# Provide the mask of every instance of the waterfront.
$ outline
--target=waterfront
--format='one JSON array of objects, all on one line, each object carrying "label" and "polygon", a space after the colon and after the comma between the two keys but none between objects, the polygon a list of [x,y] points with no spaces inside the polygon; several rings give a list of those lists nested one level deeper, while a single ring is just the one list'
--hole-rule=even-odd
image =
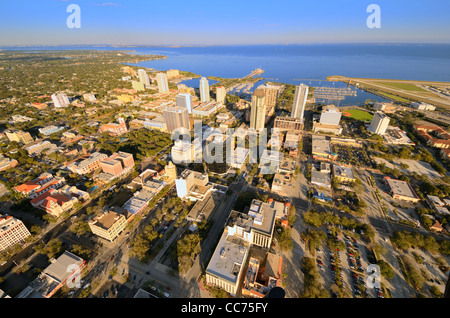
[{"label": "waterfront", "polygon": [[[450,82],[450,45],[444,45],[432,44],[428,45],[396,44],[383,45],[373,44],[320,44],[308,45],[264,45],[230,46],[180,47],[121,47],[99,46],[74,46],[2,48],[20,50],[104,50],[133,51],[137,54],[155,54],[167,56],[167,59],[141,62],[136,64],[142,67],[165,71],[172,69],[177,69],[194,73],[205,77],[240,78],[247,75],[256,68],[262,68],[265,72],[260,75],[264,80],[256,83],[249,91],[250,92],[266,80],[297,85],[301,83],[316,87],[347,87],[344,83],[327,81],[327,76],[340,75],[350,77],[416,80],[439,81]],[[361,104],[368,99],[386,101],[385,99],[356,88],[358,96],[349,96],[338,104],[341,106]],[[189,86],[198,87],[199,79],[193,79],[185,83]]]}]

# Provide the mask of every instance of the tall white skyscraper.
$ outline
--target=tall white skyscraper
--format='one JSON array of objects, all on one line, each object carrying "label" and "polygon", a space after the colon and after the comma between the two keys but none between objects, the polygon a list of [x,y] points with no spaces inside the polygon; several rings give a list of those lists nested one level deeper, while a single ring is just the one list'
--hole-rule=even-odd
[{"label": "tall white skyscraper", "polygon": [[144,69],[139,69],[138,72],[139,80],[140,82],[145,84],[147,87],[150,86],[150,81],[149,77],[147,73]]},{"label": "tall white skyscraper", "polygon": [[383,112],[376,112],[374,115],[372,120],[368,129],[371,132],[375,134],[381,135],[385,134],[385,133],[390,122],[390,118],[386,116]]},{"label": "tall white skyscraper", "polygon": [[191,94],[187,93],[181,93],[176,96],[176,103],[177,107],[183,107],[187,108],[189,114],[193,113],[192,112],[193,104],[193,98]]},{"label": "tall white skyscraper", "polygon": [[157,83],[158,85],[158,89],[159,93],[168,93],[169,91],[168,81],[167,74],[165,73],[158,73],[156,76]]},{"label": "tall white skyscraper", "polygon": [[199,86],[200,93],[200,100],[203,102],[209,102],[210,100],[209,83],[206,77],[202,77],[200,81],[200,88]]},{"label": "tall white skyscraper", "polygon": [[226,90],[224,86],[220,86],[216,87],[216,101],[218,102],[225,103],[226,95]]},{"label": "tall white skyscraper", "polygon": [[51,98],[54,103],[54,105],[56,108],[67,107],[70,103],[70,102],[66,94],[60,93],[62,94],[52,94]]},{"label": "tall white skyscraper", "polygon": [[304,117],[304,113],[306,101],[308,94],[309,87],[307,85],[301,84],[297,86],[296,86],[293,105],[292,104],[291,116],[292,118],[296,118],[301,120],[303,122]]}]

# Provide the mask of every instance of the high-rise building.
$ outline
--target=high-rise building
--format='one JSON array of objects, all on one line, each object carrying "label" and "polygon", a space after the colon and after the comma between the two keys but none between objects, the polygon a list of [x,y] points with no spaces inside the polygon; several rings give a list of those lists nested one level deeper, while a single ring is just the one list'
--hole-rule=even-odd
[{"label": "high-rise building", "polygon": [[220,86],[216,87],[216,101],[218,102],[225,103],[226,97],[226,90],[224,86]]},{"label": "high-rise building", "polygon": [[150,84],[150,79],[147,73],[144,69],[139,69],[138,72],[139,80],[141,83],[145,83],[143,84],[148,87],[151,83]]},{"label": "high-rise building", "polygon": [[158,85],[158,89],[159,93],[163,94],[164,93],[169,93],[168,78],[166,73],[158,73],[156,76],[157,83]]},{"label": "high-rise building", "polygon": [[260,130],[264,128],[266,111],[265,96],[265,92],[261,89],[256,89],[253,94],[252,99],[251,105],[250,122],[250,127],[251,129]]},{"label": "high-rise building", "polygon": [[23,243],[27,237],[31,235],[26,227],[23,222],[17,219],[12,216],[6,215],[0,215],[0,251],[2,251],[17,244]]},{"label": "high-rise building", "polygon": [[187,93],[181,93],[176,96],[176,103],[177,107],[182,107],[187,108],[189,114],[193,113],[192,112],[193,106],[193,98],[191,94]]},{"label": "high-rise building", "polygon": [[52,94],[51,97],[55,107],[57,108],[66,107],[70,104],[70,102],[66,94],[60,93],[62,94]]},{"label": "high-rise building", "polygon": [[390,118],[386,116],[383,112],[376,112],[374,115],[372,120],[369,126],[369,131],[375,134],[381,135],[385,134],[385,133],[390,122]]},{"label": "high-rise building", "polygon": [[190,123],[189,116],[187,108],[181,107],[171,107],[164,110],[163,111],[163,115],[167,128],[168,132],[173,132],[177,129],[184,129],[188,131],[189,131],[190,127]]},{"label": "high-rise building", "polygon": [[294,97],[294,101],[292,106],[291,115],[292,118],[298,118],[303,122],[304,117],[304,113],[306,101],[308,94],[309,87],[303,84],[299,84],[301,85],[296,86]]},{"label": "high-rise building", "polygon": [[268,84],[264,84],[266,85],[262,85],[258,86],[258,88],[263,90],[265,95],[266,101],[266,108],[270,109],[271,108],[275,107],[276,105],[278,95],[278,91],[279,87],[277,86],[272,85]]},{"label": "high-rise building", "polygon": [[199,86],[200,94],[200,100],[203,102],[209,102],[210,100],[209,82],[208,81],[206,77],[202,77],[200,81],[200,88]]}]

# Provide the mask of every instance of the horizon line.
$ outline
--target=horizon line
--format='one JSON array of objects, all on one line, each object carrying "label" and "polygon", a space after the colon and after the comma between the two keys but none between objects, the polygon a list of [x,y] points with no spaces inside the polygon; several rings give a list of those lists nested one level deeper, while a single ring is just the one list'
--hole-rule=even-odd
[{"label": "horizon line", "polygon": [[77,46],[120,47],[158,47],[171,48],[194,47],[203,47],[226,46],[271,46],[280,45],[284,46],[295,45],[450,45],[450,42],[303,42],[299,43],[264,43],[242,44],[231,44],[233,43],[225,44],[98,44],[48,44],[0,44],[0,47],[60,47]]}]

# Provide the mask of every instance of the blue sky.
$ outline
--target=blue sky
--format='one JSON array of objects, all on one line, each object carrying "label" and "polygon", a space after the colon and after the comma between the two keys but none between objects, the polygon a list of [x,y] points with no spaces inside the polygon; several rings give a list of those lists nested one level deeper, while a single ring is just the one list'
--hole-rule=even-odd
[{"label": "blue sky", "polygon": [[[0,45],[60,45],[83,44],[166,45],[274,44],[297,43],[450,43],[450,1],[446,0],[322,0],[318,1],[290,0],[239,0],[206,1],[150,0],[18,0],[12,1],[0,0]],[[65,23],[69,15],[66,11],[67,6],[72,3],[81,6],[81,29],[69,29]],[[378,4],[381,10],[381,29],[369,29],[365,23],[369,15],[366,11],[367,6],[372,3]]]}]

